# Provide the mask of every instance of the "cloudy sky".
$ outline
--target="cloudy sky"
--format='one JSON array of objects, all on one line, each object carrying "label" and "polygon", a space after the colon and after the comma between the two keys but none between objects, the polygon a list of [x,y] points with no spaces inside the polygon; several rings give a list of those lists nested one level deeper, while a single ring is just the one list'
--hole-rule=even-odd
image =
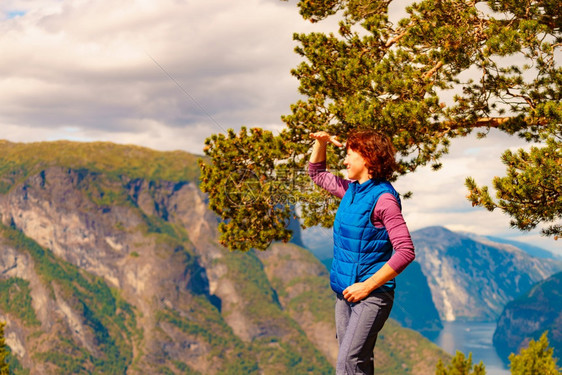
[{"label": "cloudy sky", "polygon": [[[283,127],[280,116],[289,113],[289,106],[298,99],[298,82],[289,73],[300,61],[294,51],[293,33],[317,30],[335,30],[333,21],[314,25],[301,19],[294,0],[287,2],[276,0],[120,0],[1,0],[0,5],[0,48],[3,52],[0,61],[0,138],[16,142],[27,142],[66,139],[82,141],[106,141],[141,145],[160,150],[183,150],[201,154],[204,140],[209,135],[245,125],[277,130]],[[519,139],[493,133],[482,142],[471,138],[454,141],[450,153],[444,160],[444,168],[438,172],[422,170],[399,181],[396,186],[402,191],[412,190],[415,197],[405,203],[405,217],[412,231],[430,225],[443,225],[450,229],[503,237],[535,244],[562,254],[562,243],[541,237],[535,232],[524,234],[509,228],[509,219],[500,213],[489,213],[471,207],[465,199],[464,178],[470,174],[481,184],[489,184],[492,176],[502,174],[504,169],[499,158],[504,149],[525,146]],[[393,13],[397,19],[403,11],[396,6]]]}]

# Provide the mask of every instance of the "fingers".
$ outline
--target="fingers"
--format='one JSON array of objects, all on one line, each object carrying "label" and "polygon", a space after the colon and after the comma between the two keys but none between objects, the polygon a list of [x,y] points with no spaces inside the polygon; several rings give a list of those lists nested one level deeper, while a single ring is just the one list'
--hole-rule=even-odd
[{"label": "fingers", "polygon": [[368,296],[369,292],[364,289],[364,287],[363,283],[355,283],[357,284],[353,284],[345,289],[342,293],[343,296],[345,300],[352,303],[361,301],[362,300]]},{"label": "fingers", "polygon": [[350,293],[344,293],[343,295],[345,300],[349,302],[356,302],[357,299]]},{"label": "fingers", "polygon": [[333,136],[330,138],[330,142],[336,146],[339,147],[343,147],[343,144],[337,140],[335,136]]},{"label": "fingers", "polygon": [[331,137],[330,134],[324,131],[318,131],[320,132],[311,133],[310,136],[311,138],[316,139],[322,141],[329,141],[330,137]]},{"label": "fingers", "polygon": [[320,131],[320,132],[311,133],[310,136],[312,138],[322,142],[329,142],[333,144],[338,147],[342,147],[344,145],[336,139],[336,136],[333,136],[328,133],[324,131]]},{"label": "fingers", "polygon": [[354,302],[354,298],[353,294],[349,291],[349,287],[342,292],[344,299],[345,299],[349,302]]}]

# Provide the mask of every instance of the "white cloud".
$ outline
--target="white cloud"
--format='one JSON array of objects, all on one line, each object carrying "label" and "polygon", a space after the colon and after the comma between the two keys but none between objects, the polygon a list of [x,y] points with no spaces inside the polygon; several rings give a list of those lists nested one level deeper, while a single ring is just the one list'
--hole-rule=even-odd
[{"label": "white cloud", "polygon": [[[4,104],[0,114],[0,126],[16,123],[43,129],[52,129],[53,134],[60,134],[59,127],[76,127],[83,137],[94,129],[99,130],[98,135],[110,140],[115,139],[114,132],[129,132],[132,139],[139,139],[139,133],[150,133],[151,128],[142,124],[160,123],[194,139],[186,141],[173,136],[159,145],[165,149],[180,148],[187,143],[201,145],[189,151],[200,152],[206,136],[230,128],[238,128],[242,125],[280,127],[280,115],[289,112],[289,106],[297,96],[297,81],[288,73],[299,61],[293,50],[292,33],[302,24],[309,28],[299,15],[294,4],[273,1],[255,0],[240,3],[222,0],[194,1],[163,0],[159,1],[127,0],[118,4],[105,0],[92,1],[11,2],[3,4],[0,10],[7,13],[18,10],[26,15],[0,22],[0,48],[7,52],[0,63],[0,101]],[[208,132],[184,132],[183,129],[206,126],[212,130]]]}]

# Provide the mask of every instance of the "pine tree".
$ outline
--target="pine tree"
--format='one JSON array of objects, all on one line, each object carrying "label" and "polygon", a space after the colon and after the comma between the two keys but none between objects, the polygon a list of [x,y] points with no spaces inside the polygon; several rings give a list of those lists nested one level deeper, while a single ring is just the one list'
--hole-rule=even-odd
[{"label": "pine tree", "polygon": [[9,354],[9,353],[7,345],[5,341],[4,332],[5,324],[4,322],[0,322],[0,375],[10,375],[9,366],[7,362],[7,358]]},{"label": "pine tree", "polygon": [[439,360],[436,369],[436,375],[485,375],[486,373],[484,364],[481,362],[478,364],[473,366],[472,361],[472,353],[470,353],[467,359],[461,351],[457,351],[455,355],[452,359],[450,364],[446,368],[441,360]]},{"label": "pine tree", "polygon": [[516,354],[512,353],[509,357],[511,373],[513,375],[558,375],[562,373],[558,368],[556,363],[557,361],[553,356],[553,348],[549,348],[549,343],[547,337],[548,332],[544,332],[538,341],[531,340],[527,348],[521,350],[520,354]]},{"label": "pine tree", "polygon": [[[528,230],[540,223],[554,223],[543,232],[547,235],[558,235],[562,229],[556,222],[562,217],[562,154],[562,69],[555,57],[562,48],[562,4],[554,0],[491,0],[485,3],[472,0],[422,0],[406,8],[407,16],[395,24],[390,22],[388,8],[391,0],[302,0],[297,4],[304,19],[319,22],[329,17],[342,17],[336,34],[313,33],[293,35],[303,62],[291,72],[300,82],[299,92],[305,97],[291,106],[291,114],[282,117],[286,127],[278,136],[261,129],[243,129],[237,134],[232,130],[226,135],[214,135],[206,141],[205,154],[211,158],[201,162],[201,189],[209,194],[209,205],[221,218],[221,242],[232,249],[247,250],[252,247],[264,249],[274,240],[290,240],[291,232],[286,228],[296,202],[305,227],[316,225],[331,227],[338,202],[313,186],[304,172],[311,144],[310,133],[325,130],[344,141],[350,130],[362,128],[376,129],[390,136],[399,153],[400,165],[395,178],[429,164],[436,170],[452,139],[465,136],[474,131],[483,137],[492,128],[511,134],[516,134],[539,145],[528,152],[506,153],[503,159],[508,168],[507,176],[493,181],[500,201],[494,202],[486,187],[480,188],[471,178],[466,181],[472,203],[491,209],[499,208],[513,217],[514,225]],[[335,170],[341,170],[344,150],[336,149],[329,153],[328,164]]]}]

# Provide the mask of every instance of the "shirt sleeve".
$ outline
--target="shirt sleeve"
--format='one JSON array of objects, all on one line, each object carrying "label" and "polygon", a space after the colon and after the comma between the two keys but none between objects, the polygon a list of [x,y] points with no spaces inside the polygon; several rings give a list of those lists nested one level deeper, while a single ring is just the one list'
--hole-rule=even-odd
[{"label": "shirt sleeve", "polygon": [[372,213],[371,221],[377,227],[385,227],[389,235],[390,241],[395,251],[387,263],[396,273],[401,273],[415,258],[414,246],[407,226],[401,212],[400,207],[395,197],[389,193],[383,193],[380,197]]},{"label": "shirt sleeve", "polygon": [[314,163],[310,162],[308,171],[309,175],[315,184],[321,187],[337,197],[342,198],[348,188],[351,181],[341,178],[327,171],[326,170],[326,161]]}]

